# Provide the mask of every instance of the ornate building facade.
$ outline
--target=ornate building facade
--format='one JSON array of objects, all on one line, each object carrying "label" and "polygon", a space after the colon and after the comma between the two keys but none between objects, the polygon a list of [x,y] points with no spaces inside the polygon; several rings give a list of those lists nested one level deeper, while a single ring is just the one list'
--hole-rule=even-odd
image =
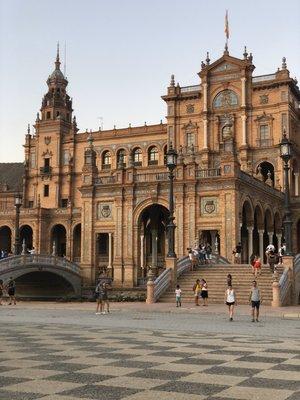
[{"label": "ornate building facade", "polygon": [[[284,131],[293,143],[294,154],[291,162],[290,179],[293,219],[293,251],[300,251],[299,151],[300,141],[300,93],[296,79],[292,79],[284,58],[280,68],[274,73],[262,76],[253,76],[254,68],[252,57],[245,51],[241,59],[232,57],[226,49],[221,57],[211,64],[208,54],[199,74],[199,84],[194,86],[180,86],[173,77],[163,97],[167,110],[166,123],[92,132],[79,132],[67,88],[68,82],[60,69],[59,53],[56,59],[54,71],[47,80],[48,90],[44,97],[34,125],[34,133],[27,132],[25,139],[25,159],[22,182],[23,206],[21,210],[21,240],[40,254],[57,254],[80,264],[84,285],[93,284],[101,268],[107,268],[114,278],[115,286],[135,287],[144,279],[149,265],[158,269],[165,267],[169,183],[165,160],[166,151],[171,141],[178,153],[178,164],[176,168],[174,186],[176,235],[175,242],[177,257],[185,255],[188,248],[200,241],[210,242],[215,250],[228,259],[232,259],[232,250],[240,240],[243,248],[243,261],[247,262],[252,253],[263,255],[265,246],[272,241],[277,247],[282,239],[283,199],[283,168],[278,146]],[[14,210],[11,195],[16,189],[6,183],[2,174],[2,182],[0,220],[0,249],[11,250],[14,239]]]}]

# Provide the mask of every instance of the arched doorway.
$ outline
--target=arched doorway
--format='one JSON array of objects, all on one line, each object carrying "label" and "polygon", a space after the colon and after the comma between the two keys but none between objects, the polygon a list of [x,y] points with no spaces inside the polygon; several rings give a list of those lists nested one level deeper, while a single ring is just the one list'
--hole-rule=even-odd
[{"label": "arched doorway", "polygon": [[248,263],[249,259],[253,252],[253,227],[254,221],[253,210],[249,201],[245,201],[243,205],[242,212],[242,217],[241,236],[242,252],[241,256],[243,264],[244,263]]},{"label": "arched doorway", "polygon": [[51,236],[51,254],[53,251],[53,245],[55,245],[55,251],[56,255],[61,257],[66,255],[66,230],[64,226],[60,224],[56,224],[52,229]]},{"label": "arched doorway", "polygon": [[20,242],[22,245],[24,241],[26,248],[26,250],[32,250],[33,248],[33,232],[32,228],[28,225],[22,225],[20,229]]},{"label": "arched doorway", "polygon": [[263,257],[263,245],[264,225],[264,220],[262,211],[260,207],[256,205],[254,213],[254,220],[253,241],[253,254],[258,256]]},{"label": "arched doorway", "polygon": [[80,223],[76,225],[73,231],[73,261],[78,262],[80,262],[81,258],[81,225]]},{"label": "arched doorway", "polygon": [[11,253],[11,234],[12,236],[11,229],[7,226],[4,226],[0,227],[0,251],[4,251],[7,254]]},{"label": "arched doorway", "polygon": [[[145,267],[152,266],[153,272],[157,273],[165,267],[165,258],[167,251],[166,247],[167,243],[166,230],[169,212],[164,206],[157,204],[153,204],[144,209],[139,218],[139,226],[141,241],[140,250],[141,258],[141,263],[145,264],[140,266]],[[144,268],[145,272],[148,268]]]}]

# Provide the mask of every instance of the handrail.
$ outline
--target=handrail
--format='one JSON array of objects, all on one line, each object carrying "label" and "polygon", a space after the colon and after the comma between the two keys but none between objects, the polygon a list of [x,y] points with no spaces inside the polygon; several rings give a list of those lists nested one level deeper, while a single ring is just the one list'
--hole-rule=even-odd
[{"label": "handrail", "polygon": [[279,281],[280,295],[280,301],[281,305],[284,305],[286,301],[286,299],[289,293],[289,289],[290,287],[288,273],[288,268],[286,268],[281,276]]},{"label": "handrail", "polygon": [[177,263],[177,278],[179,277],[187,270],[191,267],[191,263],[189,257],[187,256],[180,258],[179,261]]},{"label": "handrail", "polygon": [[75,263],[68,260],[63,257],[53,256],[54,255],[32,254],[26,254],[22,255],[11,256],[0,260],[0,273],[6,270],[19,267],[23,265],[36,265],[36,264],[40,265],[60,267],[73,272],[80,274],[80,267]]},{"label": "handrail", "polygon": [[156,302],[161,295],[167,290],[171,282],[171,268],[169,268],[165,270],[155,279],[154,284],[154,301]]}]

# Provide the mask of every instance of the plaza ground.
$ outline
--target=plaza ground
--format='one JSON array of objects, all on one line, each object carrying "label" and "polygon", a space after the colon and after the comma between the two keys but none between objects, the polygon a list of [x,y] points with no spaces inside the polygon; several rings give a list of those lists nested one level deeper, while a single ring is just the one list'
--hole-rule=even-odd
[{"label": "plaza ground", "polygon": [[300,307],[290,307],[276,309],[262,305],[260,323],[251,323],[249,306],[237,306],[234,322],[229,322],[225,305],[211,305],[207,307],[187,305],[180,309],[169,303],[149,305],[142,303],[112,303],[110,315],[95,315],[95,303],[20,302],[15,306],[0,306],[1,329],[0,334],[0,399],[7,400],[76,400],[83,399],[116,400],[202,400],[249,399],[295,400],[300,398],[299,372],[300,368]]}]

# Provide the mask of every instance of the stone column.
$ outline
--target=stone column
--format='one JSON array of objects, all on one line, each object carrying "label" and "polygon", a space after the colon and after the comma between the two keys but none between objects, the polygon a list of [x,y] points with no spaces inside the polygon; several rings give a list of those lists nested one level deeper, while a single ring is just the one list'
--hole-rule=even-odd
[{"label": "stone column", "polygon": [[145,268],[144,261],[144,235],[141,235],[140,238],[140,266],[142,270],[143,273],[144,270],[144,266]]},{"label": "stone column", "polygon": [[247,226],[248,236],[248,257],[250,260],[250,258],[253,253],[253,231],[254,227],[252,226],[248,227]]},{"label": "stone column", "polygon": [[112,267],[112,233],[110,232],[108,233],[109,237],[109,257],[108,268],[111,269]]},{"label": "stone column", "polygon": [[203,122],[203,148],[206,149],[208,148],[208,123],[207,119],[204,119]]},{"label": "stone column", "polygon": [[203,91],[203,111],[206,112],[207,112],[207,83],[203,83],[202,85]]},{"label": "stone column", "polygon": [[269,242],[269,244],[273,244],[273,232],[268,232]]},{"label": "stone column", "polygon": [[242,91],[241,106],[244,107],[246,106],[246,78],[244,77],[241,78],[242,86]]},{"label": "stone column", "polygon": [[263,263],[264,257],[264,249],[263,240],[264,230],[258,230],[259,236],[259,255],[261,259],[262,264]]},{"label": "stone column", "polygon": [[157,229],[153,229],[155,228],[151,229],[152,243],[152,265],[153,271],[155,271],[156,273],[157,267],[157,246],[158,234]]},{"label": "stone column", "polygon": [[281,245],[282,241],[282,233],[276,233],[278,245],[278,249]]},{"label": "stone column", "polygon": [[247,126],[246,123],[247,117],[246,115],[242,115],[241,117],[242,123],[242,145],[245,146],[247,145],[247,128],[246,130]]},{"label": "stone column", "polygon": [[299,172],[295,172],[294,175],[295,179],[294,177],[294,192],[295,196],[299,196]]}]

